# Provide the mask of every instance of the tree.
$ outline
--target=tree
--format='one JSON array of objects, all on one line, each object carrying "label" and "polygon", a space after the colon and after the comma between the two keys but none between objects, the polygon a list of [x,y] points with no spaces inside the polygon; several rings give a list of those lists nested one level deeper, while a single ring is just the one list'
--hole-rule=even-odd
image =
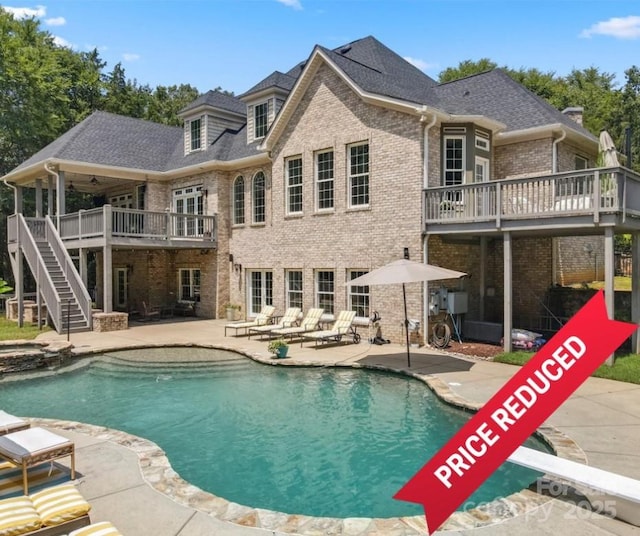
[{"label": "tree", "polygon": [[457,67],[448,67],[439,74],[439,82],[442,83],[450,82],[455,80],[495,69],[498,65],[496,63],[487,58],[481,58],[479,61],[465,60],[459,63]]},{"label": "tree", "polygon": [[624,133],[629,127],[631,137],[630,141],[631,145],[631,154],[632,160],[631,165],[635,170],[640,171],[640,68],[633,66],[625,71],[626,82],[622,90],[621,101],[618,111],[618,123],[623,131],[619,136],[617,141],[620,141],[619,149],[624,150],[626,141]]},{"label": "tree", "polygon": [[182,126],[182,121],[178,116],[179,111],[195,100],[198,96],[198,90],[193,86],[186,84],[182,84],[179,86],[157,86],[153,92],[145,115],[145,119],[164,124],[176,126]]}]

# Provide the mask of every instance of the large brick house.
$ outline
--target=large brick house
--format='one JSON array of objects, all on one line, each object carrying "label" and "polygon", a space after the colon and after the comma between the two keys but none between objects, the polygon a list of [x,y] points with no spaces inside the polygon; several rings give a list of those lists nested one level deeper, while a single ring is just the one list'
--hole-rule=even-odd
[{"label": "large brick house", "polygon": [[[402,296],[398,287],[353,287],[346,284],[352,278],[408,254],[411,258],[466,272],[467,279],[441,282],[469,294],[464,319],[501,324],[506,334],[514,324],[541,313],[541,298],[553,284],[566,282],[585,263],[590,271],[589,248],[594,243],[605,270],[608,306],[613,308],[613,234],[638,232],[640,201],[638,176],[624,168],[597,169],[598,139],[582,127],[573,108],[562,114],[498,69],[441,85],[436,82],[370,36],[333,50],[317,45],[306,60],[285,73],[275,72],[237,98],[211,90],[181,111],[185,128],[170,127],[97,111],[4,177],[16,190],[16,214],[9,218],[9,247],[17,280],[21,279],[24,257],[39,281],[40,292],[58,329],[64,328],[63,301],[72,298],[80,324],[91,327],[87,286],[87,256],[95,255],[97,270],[95,302],[105,313],[194,301],[197,316],[220,318],[228,302],[240,304],[249,317],[269,302],[281,312],[289,305],[322,306],[328,314],[351,308],[366,317],[378,309],[386,337],[400,339],[403,327]],[[408,285],[409,315],[425,324],[429,318],[429,291],[441,285]],[[93,193],[97,201],[95,209],[67,214],[64,193],[70,189]],[[53,255],[68,275],[63,291],[56,280],[42,276]],[[36,188],[36,214],[22,214],[22,189]],[[79,274],[66,266],[65,251],[75,256]],[[639,316],[638,288],[634,288],[634,320]]]}]

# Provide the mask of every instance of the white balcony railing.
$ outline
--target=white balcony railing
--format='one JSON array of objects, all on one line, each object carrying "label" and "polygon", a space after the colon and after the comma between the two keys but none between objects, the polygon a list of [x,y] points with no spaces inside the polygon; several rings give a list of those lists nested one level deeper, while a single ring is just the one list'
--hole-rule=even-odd
[{"label": "white balcony railing", "polygon": [[121,237],[157,240],[189,240],[207,242],[216,242],[216,220],[215,216],[161,212],[116,208],[106,205],[102,207],[89,210],[82,210],[77,213],[62,215],[59,221],[59,233],[63,240],[85,239],[100,237]]},{"label": "white balcony railing", "polygon": [[640,175],[623,168],[585,170],[544,176],[501,180],[447,187],[429,188],[424,191],[424,223],[432,224],[495,221],[499,227],[501,220],[526,219],[562,216],[593,215],[595,221],[604,213],[640,214]]}]

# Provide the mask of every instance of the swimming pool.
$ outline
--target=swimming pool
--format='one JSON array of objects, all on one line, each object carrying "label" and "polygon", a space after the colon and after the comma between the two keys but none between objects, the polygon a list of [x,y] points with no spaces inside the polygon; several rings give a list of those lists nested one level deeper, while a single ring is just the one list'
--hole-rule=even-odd
[{"label": "swimming pool", "polygon": [[[264,366],[229,351],[192,348],[153,349],[112,352],[92,361],[86,368],[51,377],[0,383],[0,407],[17,415],[73,420],[119,429],[155,441],[166,453],[174,469],[188,482],[228,500],[257,508],[322,517],[398,517],[423,513],[419,506],[393,500],[392,496],[470,416],[440,402],[423,383],[403,376],[355,369],[279,367]],[[469,500],[478,503],[506,496],[529,485],[539,474],[507,463]],[[545,449],[541,442],[531,440],[529,446]]]}]

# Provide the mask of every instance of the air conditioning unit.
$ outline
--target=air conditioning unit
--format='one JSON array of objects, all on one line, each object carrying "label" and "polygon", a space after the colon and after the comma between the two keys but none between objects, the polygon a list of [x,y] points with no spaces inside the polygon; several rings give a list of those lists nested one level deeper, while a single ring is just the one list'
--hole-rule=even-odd
[{"label": "air conditioning unit", "polygon": [[451,314],[464,314],[468,312],[468,293],[460,291],[455,292],[449,291],[447,298],[448,312]]}]

